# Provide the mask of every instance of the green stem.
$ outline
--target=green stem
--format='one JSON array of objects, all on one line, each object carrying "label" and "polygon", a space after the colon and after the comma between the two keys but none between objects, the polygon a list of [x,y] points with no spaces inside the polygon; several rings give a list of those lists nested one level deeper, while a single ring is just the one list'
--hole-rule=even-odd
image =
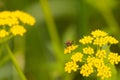
[{"label": "green stem", "polygon": [[5,46],[12,61],[18,73],[21,78],[21,80],[27,80],[24,74],[19,66],[19,65],[15,57],[9,47],[8,44],[5,44]]},{"label": "green stem", "polygon": [[48,0],[39,0],[40,2],[40,4],[42,8],[45,18],[47,26],[51,39],[53,48],[54,48],[55,54],[56,57],[58,61],[64,60],[63,59],[62,54],[63,54],[62,50],[61,47],[62,49],[59,37],[57,31],[55,23],[53,17],[51,13],[51,11],[49,7]]},{"label": "green stem", "polygon": [[77,36],[83,36],[85,34],[89,33],[89,31],[88,20],[89,16],[90,12],[89,14],[88,10],[85,0],[76,0],[77,2],[77,7],[76,5],[77,11],[78,15],[77,13],[78,19],[78,33],[81,34]]}]

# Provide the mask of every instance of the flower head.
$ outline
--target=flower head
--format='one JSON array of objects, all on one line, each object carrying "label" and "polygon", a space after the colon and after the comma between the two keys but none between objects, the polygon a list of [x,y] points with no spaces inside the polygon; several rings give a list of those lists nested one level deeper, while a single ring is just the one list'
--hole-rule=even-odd
[{"label": "flower head", "polygon": [[[73,69],[72,67],[77,63],[78,65],[76,67],[74,66],[74,71],[78,70],[80,70],[80,74],[81,74],[86,77],[88,77],[93,73],[95,73],[97,77],[99,77],[104,80],[104,79],[109,78],[112,76],[112,72],[111,68],[112,68],[110,65],[118,64],[120,61],[120,56],[116,53],[110,52],[110,48],[109,45],[116,44],[119,42],[118,40],[113,37],[108,35],[106,32],[100,30],[96,30],[91,32],[91,35],[85,36],[81,39],[78,41],[83,44],[82,45],[72,48],[72,46],[67,47],[64,52],[65,53],[71,53],[71,50],[73,55],[72,54],[71,59],[72,61],[67,63],[65,69],[66,72],[70,73]],[[74,49],[79,48],[76,50]],[[68,67],[69,65],[69,69]],[[78,68],[79,65],[79,69]]]},{"label": "flower head", "polygon": [[81,62],[82,60],[83,54],[79,52],[75,53],[77,54],[72,55],[71,59],[75,62],[79,62],[77,61]]},{"label": "flower head", "polygon": [[92,65],[88,64],[83,64],[85,65],[82,65],[81,69],[80,74],[82,74],[82,75],[87,77],[94,72],[93,69]]},{"label": "flower head", "polygon": [[104,50],[98,50],[96,54],[96,58],[97,57],[101,59],[106,58],[106,51]]},{"label": "flower head", "polygon": [[103,37],[98,37],[94,39],[93,44],[98,46],[101,47],[109,42]]},{"label": "flower head", "polygon": [[12,35],[16,36],[17,35],[23,36],[23,35],[26,31],[25,25],[24,27],[23,24],[27,24],[33,26],[35,24],[35,20],[34,17],[33,17],[30,15],[22,11],[16,10],[18,11],[4,11],[0,12],[0,28],[1,26],[0,31],[0,38],[4,38],[8,37]]},{"label": "flower head", "polygon": [[22,11],[16,10],[18,11],[14,11],[12,14],[17,18],[19,18],[17,19],[26,24],[28,24],[32,26],[34,25],[35,21],[35,19],[30,15]]},{"label": "flower head", "polygon": [[[5,25],[12,26],[13,25],[17,25],[21,23],[22,22],[22,23],[31,25],[32,27],[35,23],[35,19],[30,15],[22,11],[16,10],[18,11],[6,11],[0,12],[0,25],[3,25],[1,26]],[[21,21],[21,22],[20,22],[20,21]]]},{"label": "flower head", "polygon": [[111,77],[111,68],[107,66],[104,65],[98,68],[97,69],[97,73],[98,71],[97,75],[99,78],[100,76],[102,80],[103,79]]},{"label": "flower head", "polygon": [[93,43],[92,42],[93,38],[90,36],[84,36],[84,38],[80,39],[79,42],[83,44]]},{"label": "flower head", "polygon": [[23,35],[26,31],[26,30],[23,26],[17,25],[14,26],[10,29],[12,34],[16,36],[17,35],[23,36]]},{"label": "flower head", "polygon": [[74,71],[77,71],[78,67],[78,65],[74,62],[72,61],[65,64],[65,72],[71,73],[72,69]]},{"label": "flower head", "polygon": [[0,29],[0,38],[3,38],[9,35],[9,34],[6,30],[2,29],[1,31]]},{"label": "flower head", "polygon": [[88,54],[94,54],[94,49],[90,47],[86,47],[84,48],[83,49],[83,53]]},{"label": "flower head", "polygon": [[118,53],[109,52],[111,53],[108,55],[108,59],[111,64],[118,64],[119,61],[120,63],[120,55],[119,57]]},{"label": "flower head", "polygon": [[64,50],[64,54],[72,53],[71,52],[71,51],[75,50],[78,46],[79,45],[73,45],[66,47]]},{"label": "flower head", "polygon": [[96,30],[92,32],[91,35],[96,38],[97,37],[103,37],[107,35],[107,33],[103,31],[99,30]]}]

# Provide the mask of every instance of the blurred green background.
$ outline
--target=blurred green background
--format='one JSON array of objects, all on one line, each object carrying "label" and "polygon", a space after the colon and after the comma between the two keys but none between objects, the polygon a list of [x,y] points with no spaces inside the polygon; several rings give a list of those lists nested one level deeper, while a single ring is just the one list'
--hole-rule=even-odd
[{"label": "blurred green background", "polygon": [[[103,30],[107,32],[111,35],[115,37],[119,40],[120,40],[120,31],[119,33],[120,25],[120,0],[0,0],[0,11],[8,10],[12,11],[17,10],[21,10],[26,12],[30,14],[35,17],[36,21],[36,22],[35,26],[31,27],[27,27],[27,32],[24,37],[19,37],[19,36],[11,40],[11,45],[12,49],[14,52],[16,57],[28,80],[85,80],[79,73],[73,73],[69,74],[64,72],[64,65],[67,60],[66,56],[63,52],[65,45],[64,43],[69,40],[73,40],[77,43],[79,39],[85,35],[89,34],[92,30],[99,29]],[[8,56],[3,55],[1,56],[0,57],[0,80],[20,80],[19,76],[11,62]],[[120,53],[120,44],[116,45],[110,47],[112,51]],[[118,74],[116,75],[120,76],[120,65],[119,63],[116,67]],[[120,77],[116,79],[119,80]],[[88,79],[86,80],[91,80],[92,79]]]}]

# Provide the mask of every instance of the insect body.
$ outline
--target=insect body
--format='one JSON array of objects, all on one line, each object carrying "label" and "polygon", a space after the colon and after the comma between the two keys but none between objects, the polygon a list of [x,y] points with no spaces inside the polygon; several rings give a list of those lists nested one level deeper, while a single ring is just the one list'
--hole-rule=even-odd
[{"label": "insect body", "polygon": [[70,46],[74,43],[72,42],[74,41],[70,40],[66,42],[65,43],[66,47]]}]

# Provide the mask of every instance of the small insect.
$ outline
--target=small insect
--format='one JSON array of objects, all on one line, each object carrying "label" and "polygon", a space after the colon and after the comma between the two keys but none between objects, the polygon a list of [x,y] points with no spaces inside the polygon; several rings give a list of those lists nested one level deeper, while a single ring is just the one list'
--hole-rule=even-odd
[{"label": "small insect", "polygon": [[74,43],[72,42],[74,41],[70,40],[66,42],[65,43],[66,47],[70,46]]}]

